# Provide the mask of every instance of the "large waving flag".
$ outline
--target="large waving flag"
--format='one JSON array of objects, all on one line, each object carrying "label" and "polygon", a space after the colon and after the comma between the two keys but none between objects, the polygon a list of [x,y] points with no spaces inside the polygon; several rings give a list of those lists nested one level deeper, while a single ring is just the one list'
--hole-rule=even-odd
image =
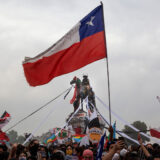
[{"label": "large waving flag", "polygon": [[0,118],[0,131],[2,128],[3,127],[10,121],[11,117],[9,113],[5,111],[1,117]]},{"label": "large waving flag", "polygon": [[76,25],[63,37],[53,45],[45,51],[37,56],[33,58],[25,58],[23,65],[25,75],[28,82],[31,86],[36,86],[45,84],[52,80],[55,77],[72,72],[93,62],[102,59],[106,57],[104,30],[104,26],[102,8],[102,4],[93,10]]}]

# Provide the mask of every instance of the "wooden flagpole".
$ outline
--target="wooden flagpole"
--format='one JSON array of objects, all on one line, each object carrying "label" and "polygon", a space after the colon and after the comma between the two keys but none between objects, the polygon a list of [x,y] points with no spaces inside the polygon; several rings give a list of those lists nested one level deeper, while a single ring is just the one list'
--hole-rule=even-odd
[{"label": "wooden flagpole", "polygon": [[104,15],[103,4],[101,0],[102,10],[103,23],[104,31],[104,38],[105,44],[106,48],[105,46],[106,58],[107,72],[108,87],[108,93],[109,107],[109,113],[110,127],[112,125],[111,118],[111,107],[110,92],[110,86],[109,71],[108,59],[107,50],[107,46],[105,32],[105,28]]}]

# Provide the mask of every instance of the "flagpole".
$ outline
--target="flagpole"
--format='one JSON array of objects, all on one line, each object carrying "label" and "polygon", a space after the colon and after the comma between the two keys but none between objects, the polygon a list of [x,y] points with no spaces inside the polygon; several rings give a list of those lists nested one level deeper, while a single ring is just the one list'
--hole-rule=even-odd
[{"label": "flagpole", "polygon": [[102,6],[102,14],[103,20],[104,34],[104,38],[105,44],[106,48],[105,46],[106,58],[107,72],[108,87],[108,93],[109,107],[109,113],[110,127],[112,125],[111,118],[111,107],[110,92],[110,86],[109,71],[108,59],[107,50],[107,46],[105,33],[105,29],[104,16],[103,4],[102,1],[100,2]]}]

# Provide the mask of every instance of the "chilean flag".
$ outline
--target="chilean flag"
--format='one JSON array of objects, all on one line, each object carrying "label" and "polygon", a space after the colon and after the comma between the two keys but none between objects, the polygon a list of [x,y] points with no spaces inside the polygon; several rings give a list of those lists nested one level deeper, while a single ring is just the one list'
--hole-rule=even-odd
[{"label": "chilean flag", "polygon": [[0,130],[10,121],[11,117],[9,113],[5,111],[1,117],[0,118]]},{"label": "chilean flag", "polygon": [[98,147],[97,153],[96,160],[102,160],[102,155],[104,144],[104,140],[106,136],[106,131],[102,137],[101,135],[101,138],[99,142]]},{"label": "chilean flag", "polygon": [[160,139],[160,128],[152,128],[151,130],[150,128],[150,133],[152,137],[155,137]]},{"label": "chilean flag", "polygon": [[2,132],[0,129],[0,143],[2,143],[2,144],[6,142],[7,141],[9,141],[9,139],[5,132]]},{"label": "chilean flag", "polygon": [[72,72],[85,66],[95,61],[102,59],[106,57],[105,37],[104,28],[103,15],[102,4],[93,10],[77,24],[64,36],[58,41],[44,52],[33,58],[26,57],[23,62],[23,66],[25,75],[28,82],[31,86],[36,86],[45,84],[49,82],[54,78],[58,76]]}]

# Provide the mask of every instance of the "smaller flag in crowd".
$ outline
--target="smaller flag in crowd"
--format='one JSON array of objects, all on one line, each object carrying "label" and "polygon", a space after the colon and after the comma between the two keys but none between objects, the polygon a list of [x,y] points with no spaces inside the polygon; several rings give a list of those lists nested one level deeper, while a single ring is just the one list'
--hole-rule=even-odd
[{"label": "smaller flag in crowd", "polygon": [[104,144],[104,140],[106,135],[106,131],[103,136],[102,136],[98,145],[97,156],[96,155],[96,160],[101,160],[103,150]]},{"label": "smaller flag in crowd", "polygon": [[57,137],[58,139],[62,139],[68,137],[68,131],[67,130],[56,127],[57,128],[52,128],[54,129],[50,131],[51,133],[56,134],[58,133]]},{"label": "smaller flag in crowd", "polygon": [[116,139],[116,122],[115,121],[112,127],[113,129],[113,139]]},{"label": "smaller flag in crowd", "polygon": [[90,142],[89,141],[88,135],[86,135],[81,139],[80,146],[89,146]]},{"label": "smaller flag in crowd", "polygon": [[0,129],[0,143],[3,144],[9,141],[9,139],[5,132],[2,132]]},{"label": "smaller flag in crowd", "polygon": [[160,138],[160,128],[152,128],[151,130],[150,128],[150,133],[152,137]]},{"label": "smaller flag in crowd", "polygon": [[95,107],[87,105],[88,115],[89,122],[88,127],[89,129],[95,127],[100,128],[99,118],[98,117]]},{"label": "smaller flag in crowd", "polygon": [[81,134],[77,134],[72,136],[74,141],[79,143],[81,140],[85,135]]},{"label": "smaller flag in crowd", "polygon": [[57,139],[56,135],[54,134],[52,134],[52,136],[48,138],[43,142],[46,144],[52,142],[52,143],[56,141]]},{"label": "smaller flag in crowd", "polygon": [[9,113],[5,111],[1,117],[0,118],[0,131],[2,128],[3,127],[10,121],[11,117]]}]

